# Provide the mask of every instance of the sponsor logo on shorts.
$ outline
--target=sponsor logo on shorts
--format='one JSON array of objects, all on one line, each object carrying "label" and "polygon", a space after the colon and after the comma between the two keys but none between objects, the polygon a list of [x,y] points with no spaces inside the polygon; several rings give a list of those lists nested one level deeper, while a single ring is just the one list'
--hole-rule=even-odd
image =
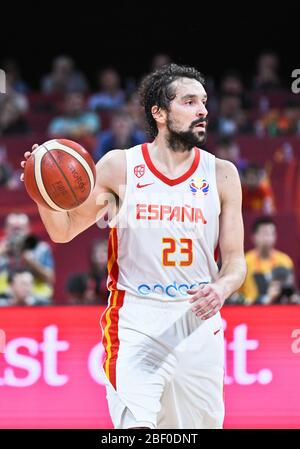
[{"label": "sponsor logo on shorts", "polygon": [[209,283],[208,281],[204,282],[195,282],[191,284],[185,283],[180,283],[175,281],[171,283],[166,285],[158,283],[153,284],[143,283],[138,286],[137,289],[138,294],[144,296],[148,296],[154,293],[160,295],[168,297],[175,297],[182,296],[180,297],[191,296],[187,292],[187,290],[194,288],[200,285]]}]

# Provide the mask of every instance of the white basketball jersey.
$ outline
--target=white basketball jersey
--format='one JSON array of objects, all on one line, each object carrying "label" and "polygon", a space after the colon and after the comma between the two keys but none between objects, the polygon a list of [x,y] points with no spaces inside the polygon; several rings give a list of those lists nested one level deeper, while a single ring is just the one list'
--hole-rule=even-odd
[{"label": "white basketball jersey", "polygon": [[218,269],[215,259],[215,251],[218,244],[220,204],[216,181],[215,157],[207,152],[197,148],[193,148],[194,160],[186,173],[176,179],[170,179],[158,171],[151,159],[147,144],[142,144],[126,150],[127,170],[127,179],[124,200],[117,218],[110,223],[111,229],[109,242],[108,275],[107,287],[112,291],[121,290],[145,300],[149,298],[161,301],[186,301],[188,289],[197,287],[200,283],[209,283],[216,279]]}]

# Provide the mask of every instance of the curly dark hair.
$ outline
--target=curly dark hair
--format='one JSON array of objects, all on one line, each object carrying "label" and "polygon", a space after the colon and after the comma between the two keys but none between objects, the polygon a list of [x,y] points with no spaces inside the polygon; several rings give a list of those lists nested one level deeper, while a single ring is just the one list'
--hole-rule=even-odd
[{"label": "curly dark hair", "polygon": [[153,72],[146,76],[142,81],[139,90],[139,92],[141,103],[145,110],[146,118],[149,133],[153,139],[157,136],[158,130],[156,122],[152,115],[151,108],[155,105],[168,111],[170,103],[176,96],[174,90],[171,85],[174,81],[180,78],[188,78],[197,80],[203,85],[206,83],[201,73],[192,67],[179,65],[173,63],[164,66],[160,69]]}]

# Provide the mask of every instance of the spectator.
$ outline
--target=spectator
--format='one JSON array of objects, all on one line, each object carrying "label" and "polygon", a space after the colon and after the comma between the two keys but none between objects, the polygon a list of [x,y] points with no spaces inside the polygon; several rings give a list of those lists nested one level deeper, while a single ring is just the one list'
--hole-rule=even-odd
[{"label": "spectator", "polygon": [[248,121],[246,113],[241,106],[241,98],[237,95],[227,94],[223,96],[222,95],[219,106],[219,111],[215,119],[212,120],[209,125],[211,129],[211,131],[216,132],[222,136],[232,136],[238,133],[250,133],[254,130],[252,124]]},{"label": "spectator", "polygon": [[34,278],[33,292],[36,298],[40,299],[45,303],[50,303],[52,298],[54,279],[54,263],[51,249],[47,242],[42,241],[36,236],[30,233],[30,223],[27,215],[20,213],[12,213],[7,216],[5,224],[5,234],[0,244],[0,294],[7,293],[9,289],[8,280],[9,273],[15,269],[21,268],[30,270]]},{"label": "spectator", "polygon": [[99,117],[93,112],[87,111],[85,110],[84,97],[80,92],[74,92],[66,95],[64,103],[64,114],[53,119],[50,123],[48,131],[49,135],[53,137],[61,137],[70,138],[75,140],[80,139],[84,140],[88,147],[94,144],[94,135],[99,131],[100,125]]},{"label": "spectator", "polygon": [[87,276],[85,274],[81,273],[73,273],[68,277],[66,287],[67,295],[68,293],[67,300],[67,304],[72,305],[77,305],[84,304],[85,302],[85,294],[87,286],[87,284],[86,280]]},{"label": "spectator", "polygon": [[17,109],[19,113],[25,116],[29,109],[29,103],[27,97],[23,94],[16,91],[15,90],[12,85],[10,81],[10,80],[9,76],[6,80],[6,94],[0,96],[0,108],[2,103],[2,102],[6,102],[8,100],[12,102]]},{"label": "spectator", "polygon": [[279,285],[271,282],[278,280],[278,268],[287,270],[288,274],[285,278],[289,277],[288,286],[294,288],[294,268],[293,263],[288,255],[275,249],[277,236],[275,223],[270,217],[263,217],[255,221],[252,230],[252,235],[254,244],[254,248],[246,253],[247,273],[245,281],[239,292],[245,299],[246,304],[267,304],[272,302],[288,293],[281,288],[286,284],[286,280]]},{"label": "spectator", "polygon": [[13,98],[8,96],[5,100],[1,102],[0,111],[0,136],[13,136],[22,135],[27,133],[29,129],[28,123],[23,114],[18,107],[17,103],[14,102]]},{"label": "spectator", "polygon": [[244,169],[245,170],[248,165],[248,161],[241,158],[240,153],[240,149],[236,142],[230,137],[222,137],[216,145],[216,149],[215,153],[218,158],[227,160],[233,163],[237,168],[240,174]]},{"label": "spectator", "polygon": [[29,88],[26,82],[22,79],[19,67],[17,61],[13,59],[8,59],[2,62],[1,66],[6,74],[6,79],[9,83],[14,91],[21,94],[25,94],[28,92]]},{"label": "spectator", "polygon": [[0,166],[0,187],[8,187],[9,183],[12,178],[12,172],[11,168],[9,164],[3,161],[1,161]]},{"label": "spectator", "polygon": [[14,170],[13,168],[7,159],[7,148],[4,146],[0,146],[0,187],[6,188],[10,190],[16,190],[22,187],[23,189],[23,186],[20,180],[20,170]]},{"label": "spectator", "polygon": [[108,293],[106,286],[107,278],[107,255],[108,249],[107,240],[95,240],[92,244],[90,254],[89,269],[88,276],[89,274],[90,285],[93,285],[94,294],[95,302],[107,305]]},{"label": "spectator", "polygon": [[269,91],[280,88],[280,79],[278,74],[279,64],[279,58],[277,54],[273,52],[264,52],[259,56],[257,66],[257,73],[254,79],[253,84],[254,89],[260,91]]},{"label": "spectator", "polygon": [[286,102],[283,110],[273,109],[266,113],[258,122],[259,129],[260,133],[266,134],[271,136],[286,135],[296,134],[300,134],[300,106],[299,102],[290,100]]},{"label": "spectator", "polygon": [[124,110],[119,110],[121,111],[116,111],[113,115],[111,126],[111,130],[103,131],[98,137],[94,153],[94,160],[97,161],[105,154],[110,150],[116,148],[120,149],[124,149],[129,148],[142,143],[145,141],[145,135],[142,131],[135,129],[134,125],[134,121],[129,113]]},{"label": "spectator", "polygon": [[76,273],[71,275],[68,279],[67,283],[68,303],[72,305],[79,304],[100,304],[107,305],[108,293],[106,286],[107,278],[107,241],[99,240],[93,241],[93,243],[91,248],[88,273]]},{"label": "spectator", "polygon": [[87,298],[88,284],[88,277],[86,273],[75,273],[68,277],[67,284],[67,290],[68,296],[67,303],[71,305],[79,305],[88,304]]},{"label": "spectator", "polygon": [[98,76],[98,80],[99,92],[91,96],[88,102],[88,106],[90,110],[97,111],[101,111],[103,110],[110,111],[118,109],[124,105],[125,99],[125,95],[121,87],[121,82],[120,77],[117,71],[113,68],[107,68],[100,71]]},{"label": "spectator", "polygon": [[83,74],[75,69],[75,65],[73,60],[71,57],[62,55],[63,56],[59,56],[53,61],[52,72],[47,75],[42,79],[41,88],[43,93],[50,94],[66,94],[74,91],[83,93],[87,92],[88,88],[88,84],[86,79]]},{"label": "spectator", "polygon": [[284,267],[277,267],[272,270],[271,279],[266,295],[261,298],[258,302],[262,304],[300,304],[300,298],[299,294],[296,290],[294,283],[293,277],[293,273],[288,269]]},{"label": "spectator", "polygon": [[0,306],[25,306],[40,305],[44,305],[44,302],[39,300],[34,297],[33,290],[34,280],[33,276],[31,272],[25,269],[20,268],[13,271],[8,275],[9,292],[6,298],[2,296],[0,299]]},{"label": "spectator", "polygon": [[25,134],[28,130],[28,124],[26,120],[26,114],[28,110],[28,101],[25,95],[22,94],[15,91],[11,83],[9,78],[6,79],[6,95],[0,95],[0,136],[15,135]]},{"label": "spectator", "polygon": [[278,127],[278,134],[283,135],[300,134],[300,106],[299,101],[290,100],[285,103],[282,113],[280,114],[277,127]]},{"label": "spectator", "polygon": [[241,99],[241,105],[242,109],[249,109],[250,105],[250,101],[248,97],[245,92],[244,86],[241,78],[238,72],[232,71],[228,71],[223,77],[220,84],[220,95],[221,97],[229,95],[236,96]]},{"label": "spectator", "polygon": [[130,114],[131,117],[133,121],[133,125],[136,132],[140,132],[144,134],[144,138],[146,141],[145,126],[145,116],[143,108],[141,106],[138,94],[137,92],[132,92],[127,98],[125,106],[123,109]]},{"label": "spectator", "polygon": [[170,55],[163,53],[157,53],[152,57],[150,67],[150,72],[157,70],[158,70],[164,66],[170,64],[172,61]]},{"label": "spectator", "polygon": [[250,164],[242,170],[241,174],[242,182],[243,204],[243,209],[246,210],[256,211],[260,212],[264,214],[271,215],[275,213],[275,209],[274,196],[272,188],[264,170],[256,164]]}]

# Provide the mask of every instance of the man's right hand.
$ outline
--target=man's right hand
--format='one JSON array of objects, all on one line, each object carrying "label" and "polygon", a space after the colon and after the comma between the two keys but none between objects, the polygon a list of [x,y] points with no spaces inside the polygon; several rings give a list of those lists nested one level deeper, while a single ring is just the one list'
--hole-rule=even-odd
[{"label": "man's right hand", "polygon": [[[26,151],[24,154],[24,156],[25,160],[22,160],[20,164],[23,170],[24,170],[26,163],[26,162],[31,155],[31,151]],[[23,183],[24,179],[24,171],[20,176],[20,179]],[[39,145],[38,144],[34,144],[32,147],[32,151],[36,149]]]}]

